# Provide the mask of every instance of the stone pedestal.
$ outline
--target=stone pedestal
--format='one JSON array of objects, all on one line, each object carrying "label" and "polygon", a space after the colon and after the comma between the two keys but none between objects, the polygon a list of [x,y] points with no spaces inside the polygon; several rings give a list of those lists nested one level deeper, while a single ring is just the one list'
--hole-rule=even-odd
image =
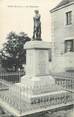
[{"label": "stone pedestal", "polygon": [[49,54],[48,56],[49,52],[48,54],[49,50],[48,52],[49,48],[49,43],[41,41],[31,41],[27,43],[26,44],[24,48],[26,49],[26,58],[27,56],[26,61],[26,75],[34,77],[32,76],[45,76],[49,75],[49,67],[48,69],[49,60],[48,62],[49,56],[48,58]]},{"label": "stone pedestal", "polygon": [[55,85],[55,81],[52,76],[49,75],[49,67],[48,69],[49,63],[49,44],[48,42],[38,41],[31,41],[26,43],[24,48],[26,49],[26,75],[22,77],[21,82],[22,83],[24,88],[25,88],[25,91],[21,94],[25,94],[24,95],[26,102],[30,103],[30,104],[34,102],[36,99],[37,101],[37,97],[39,99],[43,99],[48,97],[49,98],[51,93],[52,91],[52,93],[57,91],[57,92],[61,90],[58,86]]},{"label": "stone pedestal", "polygon": [[[30,41],[25,44],[26,54],[26,61],[27,59],[26,66],[26,75],[21,78],[21,83],[17,83],[13,85],[9,88],[9,92],[11,92],[7,95],[10,96],[11,94],[11,97],[8,103],[11,104],[11,105],[15,111],[13,109],[13,113],[17,111],[22,116],[35,113],[49,110],[64,106],[69,105],[72,99],[71,94],[68,92],[62,89],[61,88],[61,87],[56,85],[55,82],[54,78],[50,75],[49,74],[49,67],[48,69],[49,64],[48,57],[49,57],[48,53],[49,49],[49,43],[41,41]],[[7,101],[9,100],[6,97]],[[18,103],[15,103],[16,102]],[[17,116],[17,113],[16,114]]]}]

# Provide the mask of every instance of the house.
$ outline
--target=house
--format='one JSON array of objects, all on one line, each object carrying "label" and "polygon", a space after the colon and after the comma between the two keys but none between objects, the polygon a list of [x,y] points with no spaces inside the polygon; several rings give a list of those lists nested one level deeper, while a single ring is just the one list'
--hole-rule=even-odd
[{"label": "house", "polygon": [[61,72],[74,72],[74,0],[62,0],[57,6],[50,11],[51,13],[51,20],[52,24],[51,25],[52,41],[52,60],[51,65],[52,63],[51,71],[56,73]]}]

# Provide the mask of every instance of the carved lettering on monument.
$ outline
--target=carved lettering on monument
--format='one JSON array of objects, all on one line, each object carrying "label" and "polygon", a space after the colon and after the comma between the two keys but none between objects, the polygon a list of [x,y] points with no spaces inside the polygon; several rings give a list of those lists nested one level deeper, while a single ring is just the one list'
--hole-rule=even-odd
[{"label": "carved lettering on monument", "polygon": [[39,50],[39,54],[38,52],[39,56],[39,58],[37,63],[37,67],[38,73],[39,74],[43,75],[47,73],[46,72],[47,68],[46,57],[45,58],[46,54],[43,50]]}]

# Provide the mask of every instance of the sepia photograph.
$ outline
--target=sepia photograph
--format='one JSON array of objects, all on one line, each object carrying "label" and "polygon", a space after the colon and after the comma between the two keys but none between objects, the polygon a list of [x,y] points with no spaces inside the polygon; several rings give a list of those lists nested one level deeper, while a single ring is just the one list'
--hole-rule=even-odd
[{"label": "sepia photograph", "polygon": [[13,0],[0,0],[0,117],[74,117],[74,0]]}]

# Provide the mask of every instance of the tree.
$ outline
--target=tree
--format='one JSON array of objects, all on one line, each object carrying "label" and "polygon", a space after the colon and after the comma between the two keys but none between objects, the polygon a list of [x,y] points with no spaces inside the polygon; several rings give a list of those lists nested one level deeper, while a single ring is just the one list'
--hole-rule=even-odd
[{"label": "tree", "polygon": [[28,35],[23,32],[19,32],[21,33],[17,34],[14,32],[10,32],[7,37],[7,39],[6,37],[7,41],[8,42],[4,43],[3,48],[1,52],[1,56],[2,66],[7,69],[13,68],[14,70],[14,71],[18,69],[18,68],[22,68],[22,66],[26,61],[26,51],[24,49],[24,45],[26,42],[32,40],[27,36]]}]

